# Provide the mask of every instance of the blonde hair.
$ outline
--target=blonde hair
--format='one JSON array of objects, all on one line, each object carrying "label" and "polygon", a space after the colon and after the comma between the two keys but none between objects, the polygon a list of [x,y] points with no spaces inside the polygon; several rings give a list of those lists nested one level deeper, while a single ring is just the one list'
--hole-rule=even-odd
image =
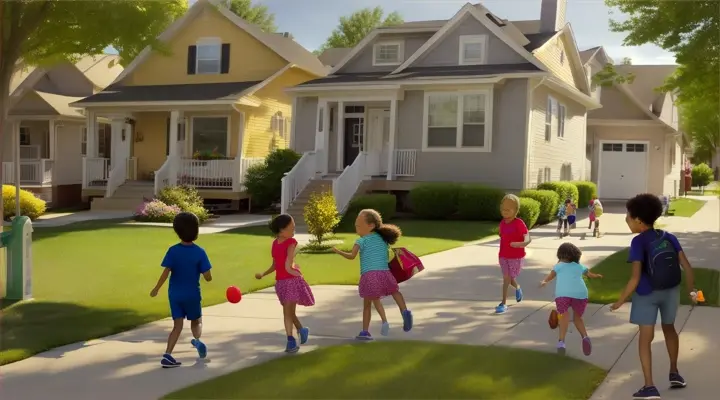
[{"label": "blonde hair", "polygon": [[379,234],[385,242],[391,245],[395,244],[402,234],[400,228],[395,225],[387,224],[383,224],[381,214],[377,211],[373,209],[362,209],[359,213],[367,223],[375,225],[373,231]]},{"label": "blonde hair", "polygon": [[507,201],[508,201],[512,202],[515,207],[516,214],[519,212],[520,208],[520,198],[517,196],[513,194],[506,194],[501,201],[501,204]]}]

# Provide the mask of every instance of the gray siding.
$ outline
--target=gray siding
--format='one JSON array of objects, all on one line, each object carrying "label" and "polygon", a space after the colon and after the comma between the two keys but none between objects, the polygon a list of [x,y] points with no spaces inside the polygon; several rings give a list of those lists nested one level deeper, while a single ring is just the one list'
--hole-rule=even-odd
[{"label": "gray siding", "polygon": [[431,49],[414,62],[412,66],[447,66],[458,65],[459,59],[460,36],[467,35],[488,35],[488,49],[487,64],[510,64],[527,63],[527,60],[510,47],[500,39],[495,36],[492,32],[473,17],[467,16],[454,30],[450,32]]},{"label": "gray siding", "polygon": [[589,119],[624,119],[647,120],[651,119],[642,110],[623,93],[615,87],[602,87],[600,96],[602,108],[590,111],[588,115]]},{"label": "gray siding", "polygon": [[292,111],[295,125],[294,138],[292,147],[296,152],[303,153],[309,151],[313,151],[315,147],[316,125],[318,97],[298,97],[296,104],[296,109]]},{"label": "gray siding", "polygon": [[75,66],[64,63],[56,66],[50,69],[38,82],[33,89],[44,92],[75,97],[85,97],[94,94],[94,86]]},{"label": "gray siding", "polygon": [[373,66],[373,47],[375,43],[383,41],[404,41],[404,60],[406,60],[422,46],[432,35],[432,33],[415,33],[413,34],[382,34],[377,36],[374,41],[370,43],[363,49],[349,62],[338,71],[338,73],[349,73],[378,72],[383,71],[390,72],[397,68],[397,66]]}]

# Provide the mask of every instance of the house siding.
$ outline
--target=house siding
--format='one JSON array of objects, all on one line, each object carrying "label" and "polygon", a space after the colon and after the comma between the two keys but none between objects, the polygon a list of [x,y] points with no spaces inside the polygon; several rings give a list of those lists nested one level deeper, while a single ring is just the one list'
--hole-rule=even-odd
[{"label": "house siding", "polygon": [[292,147],[296,152],[303,153],[315,150],[318,98],[316,97],[299,97],[296,102],[296,109],[293,110],[294,126],[294,135]]},{"label": "house siding", "polygon": [[430,33],[394,34],[380,34],[370,43],[366,47],[359,51],[357,55],[340,69],[338,73],[384,72],[390,72],[397,68],[397,66],[373,66],[373,50],[374,44],[384,41],[404,41],[404,61],[406,60],[422,46],[434,34]]},{"label": "house siding", "polygon": [[573,60],[570,55],[572,52],[576,51],[574,44],[570,43],[564,34],[560,34],[556,39],[549,41],[534,53],[536,58],[548,67],[549,71],[564,82],[578,89],[584,87],[584,81],[588,80],[586,75],[574,74],[572,66]]},{"label": "house siding", "polygon": [[79,123],[64,123],[57,127],[56,147],[55,160],[53,168],[53,185],[73,185],[82,183],[82,161],[81,146],[82,130],[85,124]]},{"label": "house siding", "polygon": [[636,120],[648,120],[651,118],[638,107],[630,98],[615,87],[602,87],[601,96],[601,103],[603,107],[589,112],[589,119],[610,119],[617,120],[621,119]]}]

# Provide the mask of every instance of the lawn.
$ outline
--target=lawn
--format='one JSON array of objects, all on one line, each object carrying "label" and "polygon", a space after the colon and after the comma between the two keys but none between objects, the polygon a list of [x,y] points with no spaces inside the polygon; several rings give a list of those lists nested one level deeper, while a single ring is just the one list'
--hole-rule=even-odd
[{"label": "lawn", "polygon": [[[631,270],[630,266],[627,262],[628,254],[628,248],[610,256],[592,269],[592,271],[603,275],[603,279],[598,279],[588,280],[589,298],[589,303],[607,304],[614,303],[625,287],[631,275]],[[720,271],[701,268],[693,268],[695,275],[695,285],[697,289],[702,290],[706,300],[706,305],[715,306],[720,306],[719,299]],[[681,303],[688,306],[691,302],[686,293],[684,278],[680,288],[683,293],[681,297]]]},{"label": "lawn", "polygon": [[673,216],[684,217],[689,217],[693,216],[696,212],[700,210],[706,202],[705,201],[680,197],[672,200],[669,206],[668,214]]},{"label": "lawn", "polygon": [[393,341],[344,345],[324,348],[300,355],[281,358],[219,377],[165,396],[164,399],[406,399],[471,399],[534,400],[538,399],[569,400],[588,399],[607,374],[604,370],[583,361],[550,353],[499,347],[473,346],[416,342]]},{"label": "lawn", "polygon": [[[33,288],[35,301],[3,306],[0,342],[0,366],[58,346],[105,336],[132,328],[145,323],[168,317],[167,299],[165,295],[150,299],[149,294],[161,272],[160,263],[167,248],[178,241],[170,228],[119,224],[115,222],[92,221],[61,227],[36,229],[33,250]],[[270,235],[267,227],[255,227],[209,235],[201,235],[197,243],[205,248],[213,265],[213,282],[202,284],[204,306],[225,302],[225,289],[230,285],[238,286],[245,293],[265,288],[275,284],[271,276],[259,282],[253,274],[265,270],[270,264]],[[405,234],[398,244],[420,255],[442,251],[494,234],[498,225],[494,223],[408,220],[398,222]],[[299,254],[296,259],[309,284],[356,284],[359,278],[358,260],[350,261],[333,254]],[[343,247],[351,247],[356,234],[344,233],[337,236],[344,241]]]}]

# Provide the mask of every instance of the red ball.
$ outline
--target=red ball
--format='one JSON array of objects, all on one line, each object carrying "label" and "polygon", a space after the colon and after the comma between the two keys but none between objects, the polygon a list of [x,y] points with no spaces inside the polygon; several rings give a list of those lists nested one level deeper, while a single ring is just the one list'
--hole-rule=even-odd
[{"label": "red ball", "polygon": [[227,299],[229,302],[234,304],[240,302],[242,297],[242,295],[241,290],[234,286],[230,286],[226,291],[226,295]]}]

